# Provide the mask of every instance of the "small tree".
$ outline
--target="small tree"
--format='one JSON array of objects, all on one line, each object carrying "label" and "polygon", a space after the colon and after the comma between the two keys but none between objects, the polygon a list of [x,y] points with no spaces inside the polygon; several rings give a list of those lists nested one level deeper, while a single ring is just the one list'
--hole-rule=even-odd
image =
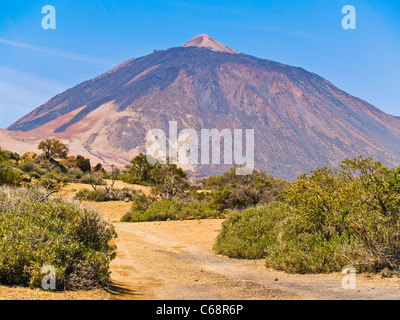
[{"label": "small tree", "polygon": [[220,176],[212,176],[201,180],[200,182],[207,188],[213,191],[212,196],[211,206],[221,211],[225,209],[243,209],[255,206],[260,203],[268,203],[278,200],[278,195],[282,189],[285,183],[283,180],[276,179],[262,171],[255,170],[249,175],[236,175],[237,166],[232,166],[229,171]]},{"label": "small tree", "polygon": [[167,164],[160,165],[153,168],[151,172],[151,176],[154,181],[156,185],[153,187],[152,191],[155,195],[159,196],[163,199],[171,199],[175,197],[182,197],[186,194],[184,193],[189,190],[190,184],[189,180],[186,173],[182,168],[178,168],[176,164],[171,164],[167,163]]},{"label": "small tree", "polygon": [[40,142],[38,146],[38,149],[43,151],[45,156],[48,160],[56,158],[57,159],[65,159],[67,156],[69,151],[69,147],[61,142],[60,140],[56,139],[47,139],[45,140]]},{"label": "small tree", "polygon": [[120,169],[119,169],[113,165],[111,167],[112,169],[110,177],[112,182],[111,183],[111,189],[115,188],[114,187],[114,183],[115,185],[116,180],[118,180],[120,176]]},{"label": "small tree", "polygon": [[141,153],[132,160],[129,165],[126,166],[125,176],[124,179],[126,182],[137,183],[143,183],[154,184],[155,181],[152,178],[152,171],[155,167],[159,167],[159,165],[154,165],[150,164],[147,160],[147,156],[145,154]]},{"label": "small tree", "polygon": [[92,186],[92,187],[95,191],[97,190],[97,186],[106,185],[106,182],[102,179],[101,174],[97,173],[89,173],[85,175],[78,181],[81,183],[88,184]]},{"label": "small tree", "polygon": [[[116,193],[114,189],[114,185],[116,181],[120,176],[120,170],[113,165],[111,166],[112,170],[110,175],[111,183],[109,186],[106,182],[106,185],[105,190],[109,197],[112,198],[116,195]],[[91,173],[94,174],[100,174],[98,173]]]}]

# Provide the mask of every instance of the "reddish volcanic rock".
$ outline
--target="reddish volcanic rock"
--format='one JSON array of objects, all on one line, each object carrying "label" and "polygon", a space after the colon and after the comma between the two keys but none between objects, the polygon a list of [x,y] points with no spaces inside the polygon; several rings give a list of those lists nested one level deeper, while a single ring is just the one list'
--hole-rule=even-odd
[{"label": "reddish volcanic rock", "polygon": [[[202,34],[181,47],[155,52],[147,56],[126,62],[95,79],[87,81],[58,95],[9,127],[9,134],[14,139],[26,142],[23,132],[38,139],[52,136],[70,142],[82,154],[104,164],[127,164],[132,157],[144,151],[145,138],[148,130],[158,128],[168,132],[168,121],[177,121],[179,129],[192,128],[200,134],[200,129],[255,129],[255,167],[262,169],[276,176],[292,180],[301,173],[323,165],[337,165],[341,159],[360,155],[371,156],[388,165],[398,165],[400,158],[400,121],[362,100],[348,94],[317,75],[303,69],[253,57],[240,53]],[[201,165],[189,168],[200,175],[221,173],[228,167]]]}]

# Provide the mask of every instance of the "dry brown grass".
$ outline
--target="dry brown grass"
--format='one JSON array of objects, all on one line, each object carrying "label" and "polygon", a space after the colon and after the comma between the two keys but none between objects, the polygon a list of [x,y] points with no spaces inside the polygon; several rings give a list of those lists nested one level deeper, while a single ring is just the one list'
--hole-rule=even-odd
[{"label": "dry brown grass", "polygon": [[[71,197],[75,196],[76,192],[84,189],[88,189],[91,190],[92,188],[91,186],[87,184],[75,183],[68,183],[67,185],[63,187],[59,193],[59,195],[65,195],[69,197]],[[146,196],[150,195],[151,191],[151,187],[143,186],[139,185],[135,185],[123,182],[118,180],[119,181],[115,181],[114,188],[117,189],[129,188],[142,191]],[[107,184],[111,186],[111,180],[106,180]],[[104,186],[97,186],[98,189],[103,189],[106,187]]]},{"label": "dry brown grass", "polygon": [[55,292],[51,292],[38,289],[33,290],[28,288],[19,287],[3,286],[0,285],[0,300],[105,300],[109,299],[109,293],[105,290],[99,289],[88,291],[77,291]]}]

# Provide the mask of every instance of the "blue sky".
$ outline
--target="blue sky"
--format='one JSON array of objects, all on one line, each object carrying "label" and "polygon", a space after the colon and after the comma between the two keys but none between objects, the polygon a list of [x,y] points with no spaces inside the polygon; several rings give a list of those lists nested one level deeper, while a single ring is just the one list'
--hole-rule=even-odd
[{"label": "blue sky", "polygon": [[[228,46],[247,54],[305,68],[320,75],[347,92],[371,103],[386,112],[395,115],[400,115],[400,1],[360,0],[326,0],[236,1],[232,0],[208,1],[158,1],[154,0],[132,1],[104,0],[13,0],[0,3],[0,128],[5,128],[55,95],[86,80],[93,78],[130,58],[144,56],[155,50],[160,50],[179,46],[199,34],[205,33]],[[357,30],[344,30],[341,25],[343,15],[340,10],[346,5],[353,5],[357,11]],[[44,16],[41,12],[44,5],[51,5],[56,8],[57,30],[43,30],[41,23]]]}]

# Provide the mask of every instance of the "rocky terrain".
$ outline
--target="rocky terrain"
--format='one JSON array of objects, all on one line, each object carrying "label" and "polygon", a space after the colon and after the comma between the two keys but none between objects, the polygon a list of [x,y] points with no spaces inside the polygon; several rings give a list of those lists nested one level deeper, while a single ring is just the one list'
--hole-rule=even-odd
[{"label": "rocky terrain", "polygon": [[[150,129],[162,129],[168,133],[168,121],[177,121],[179,130],[187,128],[195,129],[200,135],[200,129],[255,129],[255,160],[256,168],[265,170],[272,175],[293,181],[299,174],[324,165],[337,165],[342,159],[359,155],[370,156],[390,166],[398,165],[400,157],[400,120],[383,112],[366,102],[339,89],[325,79],[303,69],[261,59],[240,53],[205,35],[200,35],[182,46],[162,51],[156,51],[145,57],[129,60],[94,79],[85,82],[60,94],[11,125],[7,130],[0,130],[0,147],[23,152],[30,151],[41,138],[55,137],[67,142],[72,150],[103,164],[125,165],[140,152],[145,151],[145,137]],[[186,169],[200,175],[217,174],[227,170],[227,166],[196,165]]]}]

